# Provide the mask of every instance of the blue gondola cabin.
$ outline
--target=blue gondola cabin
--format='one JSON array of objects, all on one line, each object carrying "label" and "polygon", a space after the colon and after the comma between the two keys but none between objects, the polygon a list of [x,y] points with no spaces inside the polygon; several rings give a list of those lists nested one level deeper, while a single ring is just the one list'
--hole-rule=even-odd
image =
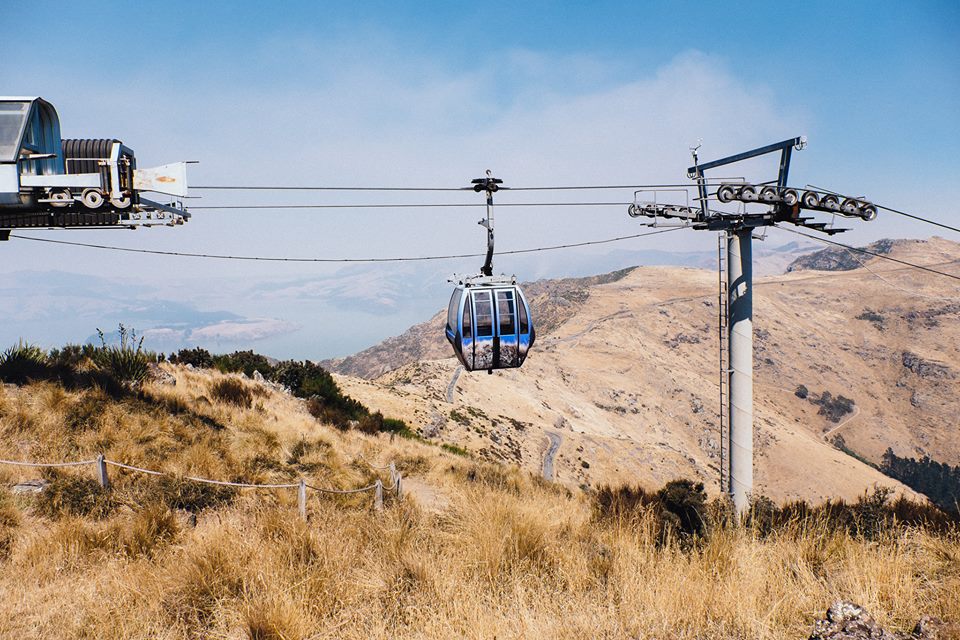
[{"label": "blue gondola cabin", "polygon": [[446,335],[463,367],[468,371],[501,369],[520,367],[535,339],[535,331],[531,320],[530,309],[521,289],[512,279],[480,277],[462,280],[453,291],[448,310]]}]

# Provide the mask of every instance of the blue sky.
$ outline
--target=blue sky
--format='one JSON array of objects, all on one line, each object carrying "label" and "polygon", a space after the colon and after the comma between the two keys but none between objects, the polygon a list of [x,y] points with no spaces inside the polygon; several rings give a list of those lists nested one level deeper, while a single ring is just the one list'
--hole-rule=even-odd
[{"label": "blue sky", "polygon": [[[0,94],[41,94],[57,106],[65,137],[118,137],[135,150],[141,167],[184,159],[201,161],[191,168],[191,184],[396,184],[459,186],[489,167],[513,185],[683,181],[690,143],[703,138],[702,158],[709,159],[801,134],[809,137],[809,149],[794,156],[792,180],[863,194],[878,202],[954,224],[959,221],[960,175],[952,159],[960,132],[960,6],[957,2],[669,3],[419,3],[10,2],[3,7],[5,37],[0,40]],[[433,212],[198,213],[185,228],[129,232],[67,233],[73,239],[173,250],[300,256],[417,255],[483,250],[475,211]],[[2,246],[2,272],[57,270],[146,282],[177,280],[177,300],[201,310],[257,316],[256,299],[240,310],[211,290],[213,281],[231,280],[254,283],[329,277],[333,267],[219,263],[134,256],[13,242]],[[642,232],[620,209],[505,210],[498,217],[498,248],[516,248]],[[884,215],[872,224],[858,224],[846,241],[862,244],[881,237],[928,237],[934,228]],[[684,233],[618,247],[686,251],[712,248],[711,234]],[[245,201],[262,203],[381,201],[355,195],[254,194]],[[570,257],[545,253],[536,275],[559,274]],[[193,192],[210,205],[242,202],[237,194]],[[260,315],[282,320],[294,312],[283,304],[264,302]],[[60,338],[38,326],[30,338],[42,342]],[[393,329],[371,320],[371,335],[400,331]],[[448,264],[450,272],[476,269],[473,263]],[[505,258],[498,267],[506,271],[522,264]],[[9,299],[8,318],[19,314],[17,300]],[[441,299],[419,313],[425,317],[445,303]],[[0,333],[0,344],[18,337]]]}]

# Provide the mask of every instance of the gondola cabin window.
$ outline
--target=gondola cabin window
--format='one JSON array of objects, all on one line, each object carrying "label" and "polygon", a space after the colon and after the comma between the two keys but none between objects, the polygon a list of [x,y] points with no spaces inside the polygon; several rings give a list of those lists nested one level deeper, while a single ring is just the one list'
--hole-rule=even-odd
[{"label": "gondola cabin window", "polygon": [[528,325],[528,319],[527,312],[525,303],[518,305],[519,326],[519,330],[520,334],[526,334],[529,328]]},{"label": "gondola cabin window", "polygon": [[480,291],[473,294],[474,298],[477,330],[477,337],[491,337],[493,334],[493,313],[491,293],[487,291]]},{"label": "gondola cabin window", "polygon": [[447,325],[448,330],[455,332],[457,327],[457,318],[459,310],[459,305],[461,297],[459,290],[455,295],[451,297],[450,303],[448,308]]},{"label": "gondola cabin window", "polygon": [[471,312],[469,296],[463,307],[462,324],[462,338],[472,338]]},{"label": "gondola cabin window", "polygon": [[499,327],[499,336],[508,336],[516,333],[516,319],[514,299],[512,290],[506,291],[497,291],[497,296]]}]

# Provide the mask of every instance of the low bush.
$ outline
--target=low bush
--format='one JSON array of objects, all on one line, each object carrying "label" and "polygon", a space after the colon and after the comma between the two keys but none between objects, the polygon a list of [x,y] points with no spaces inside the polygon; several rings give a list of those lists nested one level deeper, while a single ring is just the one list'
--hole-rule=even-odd
[{"label": "low bush", "polygon": [[149,372],[149,366],[152,359],[142,348],[143,342],[143,336],[138,342],[135,330],[128,330],[120,323],[119,328],[119,343],[115,345],[107,345],[105,336],[101,330],[97,329],[98,334],[101,341],[101,347],[96,349],[92,358],[99,368],[124,390],[135,390],[141,387]]},{"label": "low bush", "polygon": [[285,361],[278,364],[273,377],[274,381],[288,388],[295,396],[315,400],[317,405],[340,413],[345,420],[359,420],[369,413],[365,406],[343,393],[328,371],[312,362]]},{"label": "low bush", "polygon": [[[843,500],[830,500],[814,506],[804,501],[795,501],[778,505],[766,497],[758,496],[752,502],[744,521],[755,533],[762,537],[792,528],[800,530],[814,528],[874,540],[900,529],[913,527],[934,533],[956,531],[960,522],[960,516],[939,509],[931,504],[912,501],[902,496],[892,500],[890,488],[878,487],[851,503]],[[593,495],[593,513],[597,520],[637,524],[646,516],[653,516],[660,542],[677,536],[682,542],[689,543],[736,523],[738,519],[728,498],[720,497],[708,502],[701,483],[688,480],[677,480],[669,483],[655,493],[634,486],[600,487]]]},{"label": "low bush", "polygon": [[309,398],[306,403],[306,407],[309,413],[315,418],[321,422],[329,424],[340,430],[345,431],[351,427],[351,420],[348,416],[334,408],[324,405],[321,399],[317,398]]},{"label": "low bush", "polygon": [[250,350],[246,351],[237,351],[231,354],[217,355],[212,357],[213,366],[224,373],[243,373],[251,378],[256,370],[267,379],[272,379],[274,374],[274,368],[266,357]]},{"label": "low bush", "polygon": [[364,416],[357,422],[357,429],[363,433],[374,434],[384,430],[384,418],[381,412],[378,411]]},{"label": "low bush", "polygon": [[213,400],[247,409],[251,408],[253,403],[253,394],[249,387],[240,380],[233,378],[222,378],[213,383],[210,388],[210,395]]},{"label": "low bush", "polygon": [[625,485],[614,487],[603,485],[598,488],[593,497],[595,517],[602,520],[614,520],[633,519],[657,503],[657,495],[648,492],[640,486]]},{"label": "low bush", "polygon": [[0,355],[0,380],[9,383],[21,385],[34,380],[42,380],[49,379],[51,372],[48,359],[46,353],[38,347],[25,342],[21,341],[9,348]]},{"label": "low bush", "polygon": [[214,364],[213,358],[208,350],[199,347],[190,349],[181,349],[177,352],[169,355],[168,362],[175,364],[190,365],[196,368],[213,368]]},{"label": "low bush", "polygon": [[460,446],[449,443],[441,443],[441,449],[448,452],[459,456],[466,457],[470,457],[470,454],[468,450]]},{"label": "low bush", "polygon": [[51,367],[58,372],[61,376],[66,377],[75,373],[87,362],[91,360],[95,352],[95,347],[90,344],[82,345],[68,344],[61,348],[50,349],[48,359]]},{"label": "low bush", "polygon": [[686,538],[702,536],[707,529],[707,497],[703,483],[684,479],[669,482],[657,492],[657,497],[660,507],[660,516],[667,529],[672,533]]}]

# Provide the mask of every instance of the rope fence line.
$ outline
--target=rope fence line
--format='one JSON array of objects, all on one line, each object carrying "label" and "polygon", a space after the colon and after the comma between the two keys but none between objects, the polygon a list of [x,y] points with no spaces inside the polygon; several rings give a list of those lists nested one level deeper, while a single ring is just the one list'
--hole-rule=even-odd
[{"label": "rope fence line", "polygon": [[359,459],[363,461],[366,465],[373,469],[378,470],[386,470],[392,468],[393,463],[386,465],[381,466],[375,465],[368,461],[362,454],[358,454]]},{"label": "rope fence line", "polygon": [[158,476],[168,475],[162,472],[142,468],[114,461],[104,459],[105,464],[132,471]]},{"label": "rope fence line", "polygon": [[[376,510],[383,510],[383,489],[392,492],[399,498],[401,494],[401,476],[397,471],[393,462],[385,466],[375,466],[364,460],[374,470],[390,470],[391,486],[386,487],[379,477],[373,484],[353,489],[340,489],[320,487],[309,484],[302,478],[296,483],[269,483],[261,484],[224,481],[192,476],[181,476],[183,480],[212,485],[254,489],[298,489],[298,506],[300,515],[305,521],[307,517],[306,507],[307,489],[322,493],[340,495],[356,494],[374,491],[374,506]],[[97,465],[99,483],[103,489],[110,489],[110,483],[107,471],[108,466],[154,476],[178,477],[169,473],[135,466],[107,459],[101,453],[96,459],[88,460],[51,463],[24,461],[15,461],[0,459],[0,465],[40,468],[55,468]]]},{"label": "rope fence line", "polygon": [[[360,493],[376,489],[378,485],[382,486],[382,482],[378,480],[374,483],[368,486],[352,489],[338,489],[320,488],[306,483],[306,487],[313,490],[324,493],[344,495],[351,494]],[[295,487],[299,485],[291,485]]]},{"label": "rope fence line", "polygon": [[0,460],[0,464],[11,466],[19,466],[37,468],[48,468],[65,467],[89,465],[97,463],[96,459],[92,460],[68,462],[54,463],[44,463],[21,461]]}]

